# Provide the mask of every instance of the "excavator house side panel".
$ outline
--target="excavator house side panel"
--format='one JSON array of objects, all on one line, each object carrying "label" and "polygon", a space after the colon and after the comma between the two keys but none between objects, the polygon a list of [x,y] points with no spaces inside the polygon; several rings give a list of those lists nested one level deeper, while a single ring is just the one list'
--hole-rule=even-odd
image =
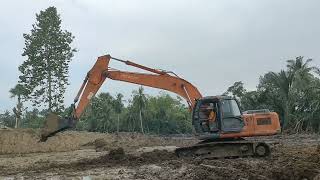
[{"label": "excavator house side panel", "polygon": [[269,112],[271,113],[259,114],[260,113],[255,114],[251,114],[247,115],[247,114],[243,115],[243,118],[245,122],[245,125],[241,132],[237,133],[222,133],[220,134],[220,138],[232,138],[241,137],[262,136],[266,136],[273,135],[277,134],[281,132],[281,128],[278,115],[274,112]]},{"label": "excavator house side panel", "polygon": [[262,113],[253,114],[254,127],[255,131],[253,134],[254,136],[258,136],[263,135],[261,136],[268,135],[272,135],[277,134],[281,132],[281,128],[278,115],[274,112],[264,114]]}]

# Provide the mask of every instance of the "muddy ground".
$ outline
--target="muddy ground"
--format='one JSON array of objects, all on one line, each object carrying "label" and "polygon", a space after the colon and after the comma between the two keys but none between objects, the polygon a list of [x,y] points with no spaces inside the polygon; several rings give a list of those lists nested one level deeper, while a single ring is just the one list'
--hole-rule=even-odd
[{"label": "muddy ground", "polygon": [[50,138],[47,142],[39,142],[38,132],[30,129],[22,130],[0,130],[0,179],[253,179],[316,179],[320,180],[320,135],[284,135],[265,138],[262,139],[271,144],[272,150],[272,156],[265,158],[247,158],[225,159],[185,159],[177,158],[173,152],[176,147],[191,145],[199,142],[191,137],[161,137],[127,133],[113,134],[109,134],[67,131]]}]

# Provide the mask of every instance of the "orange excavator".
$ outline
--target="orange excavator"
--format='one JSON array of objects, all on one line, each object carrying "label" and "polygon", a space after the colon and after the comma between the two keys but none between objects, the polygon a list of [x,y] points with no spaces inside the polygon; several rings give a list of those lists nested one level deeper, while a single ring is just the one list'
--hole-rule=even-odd
[{"label": "orange excavator", "polygon": [[[196,137],[203,141],[192,146],[183,147],[179,148],[175,151],[178,156],[189,157],[199,156],[204,157],[232,157],[255,156],[266,156],[270,154],[270,146],[264,142],[255,140],[245,140],[244,137],[268,136],[278,134],[281,130],[278,115],[266,109],[262,110],[252,110],[241,112],[238,103],[234,98],[227,96],[211,96],[203,97],[196,87],[189,82],[181,78],[171,71],[167,71],[150,68],[133,62],[112,57],[109,54],[98,58],[91,70],[87,74],[82,85],[77,94],[72,105],[72,111],[69,117],[61,118],[53,113],[49,115],[41,132],[42,140],[45,141],[48,137],[68,128],[73,128],[81,116],[89,102],[96,93],[107,78],[109,79],[142,85],[165,90],[176,93],[185,99],[192,114],[192,122]],[[149,73],[142,73],[122,71],[109,67],[109,61],[114,60],[146,71]]]}]

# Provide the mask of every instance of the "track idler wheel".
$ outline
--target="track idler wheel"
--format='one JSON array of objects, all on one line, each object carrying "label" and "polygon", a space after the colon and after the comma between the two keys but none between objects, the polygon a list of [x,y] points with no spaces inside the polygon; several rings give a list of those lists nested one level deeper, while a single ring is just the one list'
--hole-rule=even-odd
[{"label": "track idler wheel", "polygon": [[255,155],[261,157],[269,156],[270,154],[270,148],[267,144],[263,143],[258,144],[255,148]]}]

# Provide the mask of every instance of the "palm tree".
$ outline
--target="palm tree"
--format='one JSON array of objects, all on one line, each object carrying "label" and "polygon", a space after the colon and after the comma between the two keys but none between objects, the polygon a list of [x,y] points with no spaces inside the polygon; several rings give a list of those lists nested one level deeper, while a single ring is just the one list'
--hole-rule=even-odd
[{"label": "palm tree", "polygon": [[143,122],[142,115],[143,112],[146,106],[147,99],[145,93],[144,95],[144,90],[142,86],[140,86],[138,90],[139,91],[134,91],[133,104],[136,104],[137,108],[138,106],[139,112],[139,116],[141,132],[144,134]]},{"label": "palm tree", "polygon": [[318,75],[320,76],[320,69],[318,68],[315,70]]},{"label": "palm tree", "polygon": [[297,88],[302,88],[307,87],[313,75],[311,73],[312,71],[317,73],[320,72],[319,68],[318,68],[314,66],[310,66],[310,62],[312,62],[312,59],[307,59],[304,63],[303,56],[299,56],[294,60],[287,60],[287,68],[289,73],[291,73],[294,79],[293,80]]},{"label": "palm tree", "polygon": [[309,63],[313,60],[311,59],[307,59],[306,62],[303,62],[303,56],[299,56],[294,60],[287,60],[287,66],[288,70],[294,71],[294,72],[299,70],[300,69],[307,69],[311,70],[312,68],[313,67],[308,67]]},{"label": "palm tree", "polygon": [[290,120],[289,118],[290,112],[290,93],[292,88],[293,80],[293,74],[285,71],[283,70],[282,69],[280,73],[277,73],[271,72],[270,77],[274,84],[279,90],[280,91],[281,99],[283,99],[284,103],[282,104],[282,108],[284,112],[283,127],[284,128],[285,128]]},{"label": "palm tree", "polygon": [[289,97],[292,94],[303,93],[304,90],[307,90],[314,87],[310,86],[310,85],[313,78],[312,71],[317,72],[320,70],[316,67],[312,66],[310,66],[310,62],[312,62],[312,59],[308,59],[304,61],[302,56],[298,56],[295,60],[287,60],[287,70],[286,72],[282,70],[277,76],[274,72],[273,74],[273,78],[275,83],[282,93],[285,101],[283,109],[284,109],[284,125],[285,127],[290,120],[290,115],[292,114],[291,110],[296,108],[294,107],[290,107],[290,102],[293,101],[294,96]]},{"label": "palm tree", "polygon": [[119,125],[120,113],[121,113],[124,106],[122,102],[123,100],[122,101],[123,95],[120,93],[118,93],[114,102],[114,107],[115,111],[117,114],[117,133],[119,133]]},{"label": "palm tree", "polygon": [[27,95],[27,91],[21,84],[17,84],[15,87],[10,89],[9,91],[11,95],[9,96],[12,98],[18,97],[17,98],[17,103],[16,107],[13,108],[14,113],[16,117],[15,129],[16,128],[18,128],[20,123],[22,112],[22,99],[24,99]]}]

